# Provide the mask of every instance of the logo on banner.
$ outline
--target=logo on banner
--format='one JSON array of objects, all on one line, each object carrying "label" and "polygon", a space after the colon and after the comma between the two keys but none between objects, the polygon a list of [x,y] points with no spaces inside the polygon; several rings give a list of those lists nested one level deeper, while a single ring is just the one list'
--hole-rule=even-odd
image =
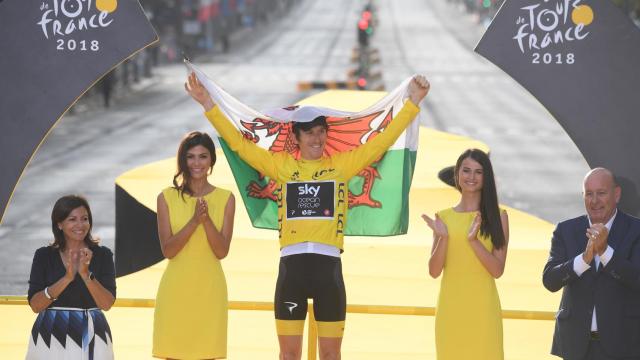
[{"label": "logo on banner", "polygon": [[83,37],[89,30],[109,27],[113,22],[112,14],[117,10],[117,0],[64,0],[46,0],[40,4],[41,17],[37,24],[41,29],[46,40],[55,40],[56,50],[61,51],[83,52],[87,51],[96,52],[100,51],[100,43],[98,39]]},{"label": "logo on banner", "polygon": [[521,7],[522,13],[516,20],[517,32],[513,38],[523,54],[529,55],[533,64],[574,64],[578,60],[575,53],[562,51],[562,44],[585,40],[589,34],[588,26],[594,21],[594,11],[589,5],[582,4],[583,0],[545,0],[535,4]]}]

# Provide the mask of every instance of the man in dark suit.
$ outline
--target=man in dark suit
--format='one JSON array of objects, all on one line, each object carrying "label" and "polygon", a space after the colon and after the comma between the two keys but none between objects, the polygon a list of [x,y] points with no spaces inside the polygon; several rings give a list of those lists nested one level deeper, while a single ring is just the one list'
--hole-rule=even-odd
[{"label": "man in dark suit", "polygon": [[587,214],[558,224],[553,234],[550,255],[543,272],[543,284],[551,293],[563,289],[562,298],[556,317],[556,323],[551,353],[568,360],[623,360],[640,359],[640,220],[616,209],[621,195],[621,190],[612,173],[605,168],[597,168],[590,171],[584,179],[583,196]]}]

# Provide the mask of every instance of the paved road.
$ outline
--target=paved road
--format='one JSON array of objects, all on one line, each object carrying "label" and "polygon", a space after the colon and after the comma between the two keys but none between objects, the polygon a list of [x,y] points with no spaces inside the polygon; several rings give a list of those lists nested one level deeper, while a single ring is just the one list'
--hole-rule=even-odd
[{"label": "paved road", "polygon": [[[377,4],[380,23],[372,43],[381,53],[384,84],[390,90],[402,80],[416,72],[427,73],[432,83],[432,91],[424,105],[424,125],[468,136],[484,141],[491,147],[501,201],[553,222],[580,212],[580,182],[588,167],[575,146],[556,122],[527,92],[498,69],[474,53],[471,49],[483,31],[470,18],[441,0],[378,0]],[[131,168],[174,155],[180,137],[189,130],[211,130],[198,108],[184,93],[182,86],[186,70],[180,65],[156,68],[156,78],[143,89],[120,101],[109,110],[93,110],[64,117],[43,144],[23,176],[0,229],[0,294],[24,294],[33,252],[37,247],[47,244],[51,240],[50,209],[56,198],[67,193],[80,193],[89,197],[94,215],[94,233],[103,239],[104,244],[114,248],[114,178]],[[258,109],[290,104],[310,94],[297,92],[296,85],[299,81],[324,80],[343,80],[348,69],[351,50],[356,42],[355,22],[364,1],[346,0],[317,1],[305,0],[278,22],[244,34],[241,43],[233,43],[230,54],[199,59],[202,68],[228,91],[250,106]]]}]

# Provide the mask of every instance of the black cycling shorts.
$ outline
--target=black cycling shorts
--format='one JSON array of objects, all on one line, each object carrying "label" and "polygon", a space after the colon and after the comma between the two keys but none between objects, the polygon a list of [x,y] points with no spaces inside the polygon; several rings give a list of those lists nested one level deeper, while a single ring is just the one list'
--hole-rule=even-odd
[{"label": "black cycling shorts", "polygon": [[342,337],[346,312],[346,295],[340,258],[312,253],[304,253],[281,257],[274,301],[274,306],[278,335],[302,335],[307,311],[307,299],[313,299],[313,309],[320,337]]}]

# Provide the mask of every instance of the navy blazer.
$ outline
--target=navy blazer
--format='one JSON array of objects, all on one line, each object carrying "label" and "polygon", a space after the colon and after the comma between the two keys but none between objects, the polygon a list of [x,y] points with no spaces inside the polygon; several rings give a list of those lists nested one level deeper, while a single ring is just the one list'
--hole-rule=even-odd
[{"label": "navy blazer", "polygon": [[574,257],[583,252],[587,243],[586,230],[590,226],[586,215],[559,223],[553,233],[550,255],[543,272],[543,285],[553,293],[563,288],[562,298],[556,317],[556,322],[551,353],[566,359],[579,359],[585,356],[588,349],[593,310],[595,305],[598,330],[603,349],[609,356],[626,359],[640,359],[640,219],[633,217],[618,210],[608,237],[608,243],[614,250],[614,255],[605,266],[595,270],[595,260],[591,263],[591,267],[579,277],[573,270]]}]

